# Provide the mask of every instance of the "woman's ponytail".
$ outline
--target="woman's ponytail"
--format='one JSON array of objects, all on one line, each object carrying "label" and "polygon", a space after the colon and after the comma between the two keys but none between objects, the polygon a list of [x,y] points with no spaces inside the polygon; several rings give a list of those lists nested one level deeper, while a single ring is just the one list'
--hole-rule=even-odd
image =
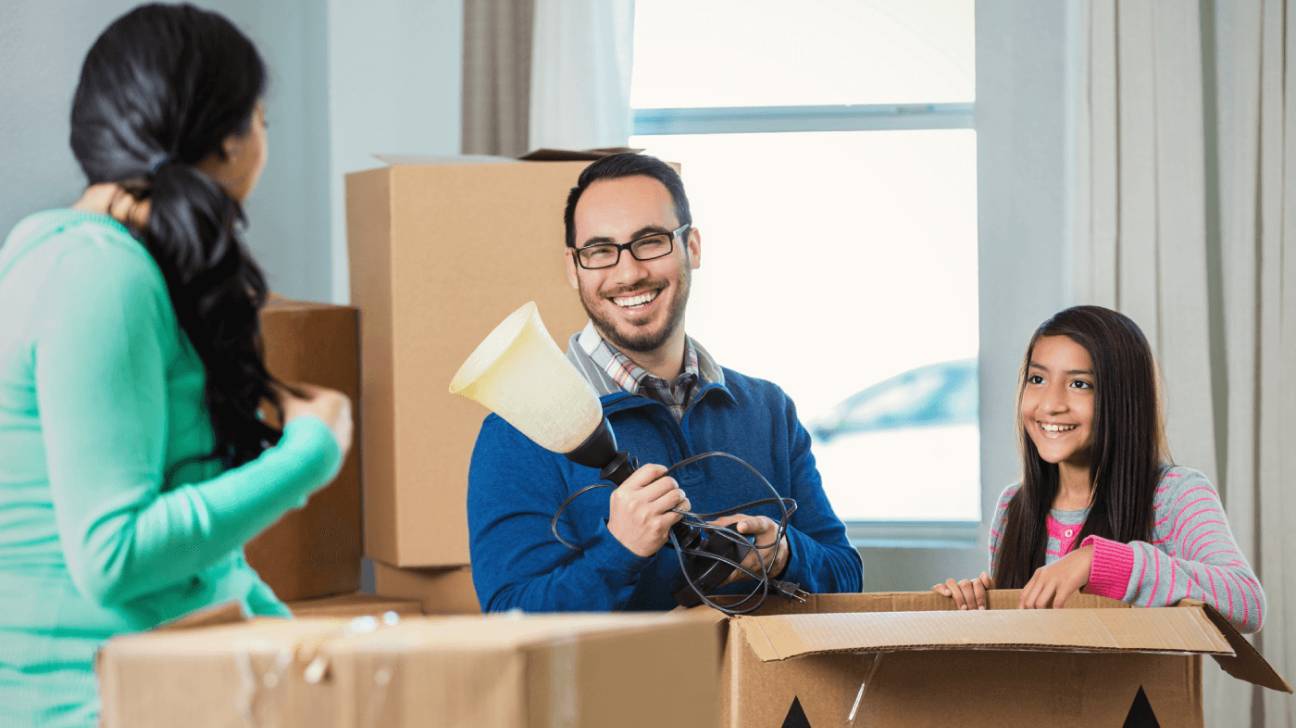
[{"label": "woman's ponytail", "polygon": [[144,5],[122,16],[105,30],[86,56],[73,104],[70,144],[90,184],[115,183],[139,202],[148,201],[147,221],[135,232],[162,272],[181,328],[205,367],[205,398],[215,440],[211,455],[231,467],[251,460],[281,435],[257,415],[263,400],[279,406],[275,383],[264,364],[258,316],[267,296],[266,279],[239,237],[245,219],[239,202],[195,165],[204,160],[223,156],[226,139],[247,133],[267,82],[264,64],[252,43],[223,16],[188,5]]}]

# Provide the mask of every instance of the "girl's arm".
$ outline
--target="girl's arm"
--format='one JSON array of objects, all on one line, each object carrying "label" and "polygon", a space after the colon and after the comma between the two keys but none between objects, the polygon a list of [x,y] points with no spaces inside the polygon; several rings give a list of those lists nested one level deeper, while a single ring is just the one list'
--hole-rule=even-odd
[{"label": "girl's arm", "polygon": [[1178,466],[1169,471],[1158,486],[1155,502],[1155,536],[1153,542],[1137,541],[1126,544],[1094,536],[1087,537],[1081,546],[1093,546],[1093,561],[1086,591],[1143,606],[1168,606],[1186,598],[1199,599],[1213,606],[1243,633],[1257,632],[1262,626],[1266,600],[1262,586],[1233,537],[1218,492],[1202,473]]}]

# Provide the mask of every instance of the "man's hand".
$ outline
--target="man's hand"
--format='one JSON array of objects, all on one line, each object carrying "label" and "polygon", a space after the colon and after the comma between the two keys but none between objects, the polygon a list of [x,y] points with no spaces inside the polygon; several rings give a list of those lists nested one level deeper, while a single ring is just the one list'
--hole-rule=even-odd
[{"label": "man's hand", "polygon": [[989,605],[987,591],[994,588],[993,580],[986,572],[982,572],[977,578],[958,580],[951,578],[942,583],[933,585],[932,591],[947,597],[952,597],[957,608],[961,610],[976,609],[987,609]]},{"label": "man's hand", "polygon": [[671,526],[683,519],[682,512],[691,509],[689,501],[673,477],[663,477],[668,468],[655,464],[649,464],[641,467],[613,491],[610,502],[608,528],[614,537],[628,549],[640,557],[651,557],[666,543]]},{"label": "man's hand", "polygon": [[[755,547],[760,550],[759,558],[755,550],[748,550],[741,563],[744,568],[756,574],[761,574],[760,561],[764,561],[766,572],[770,578],[777,578],[783,573],[790,557],[790,550],[785,532],[775,547],[778,523],[767,517],[736,514],[711,521],[712,525],[733,527],[740,535],[754,537]],[[734,569],[724,584],[732,583],[752,578],[742,572]]]},{"label": "man's hand", "polygon": [[1093,560],[1093,549],[1091,545],[1077,549],[1055,562],[1037,569],[1022,591],[1018,607],[1027,609],[1058,608],[1064,606],[1067,600],[1087,584]]}]

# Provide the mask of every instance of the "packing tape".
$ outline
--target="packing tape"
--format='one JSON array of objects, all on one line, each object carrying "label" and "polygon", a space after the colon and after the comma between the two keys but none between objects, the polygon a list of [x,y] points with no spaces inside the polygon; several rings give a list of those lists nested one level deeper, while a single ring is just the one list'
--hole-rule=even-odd
[{"label": "packing tape", "polygon": [[879,667],[883,653],[879,652],[873,654],[871,664],[866,672],[855,697],[854,702],[849,712],[847,720],[847,725],[853,725],[856,719],[857,714],[865,696],[868,687]]},{"label": "packing tape", "polygon": [[[400,615],[389,611],[378,617],[366,616],[354,618],[333,631],[300,640],[292,645],[274,651],[274,656],[266,670],[258,670],[252,655],[264,641],[257,639],[247,640],[235,646],[233,658],[239,677],[239,691],[235,697],[236,709],[244,724],[252,728],[262,725],[258,714],[274,715],[267,707],[286,694],[279,689],[286,685],[287,672],[295,665],[303,665],[301,673],[303,681],[308,684],[318,684],[329,680],[331,668],[326,652],[327,646],[337,640],[374,632],[400,624]],[[373,671],[374,684],[377,689],[368,706],[372,718],[367,724],[377,725],[376,720],[381,714],[387,695],[387,687],[394,679],[394,671],[390,663]]]},{"label": "packing tape", "polygon": [[550,710],[550,721],[545,725],[562,726],[578,725],[579,702],[578,693],[578,665],[579,653],[576,640],[568,639],[552,645],[549,651],[549,694],[551,699]]}]

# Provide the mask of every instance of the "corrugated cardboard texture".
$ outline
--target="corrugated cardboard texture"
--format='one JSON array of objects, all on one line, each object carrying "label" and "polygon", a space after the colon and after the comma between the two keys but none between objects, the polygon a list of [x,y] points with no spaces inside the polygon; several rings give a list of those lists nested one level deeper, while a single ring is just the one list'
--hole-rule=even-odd
[{"label": "corrugated cardboard texture", "polygon": [[[361,463],[359,443],[362,435],[358,422],[355,442],[336,480],[310,497],[305,509],[290,512],[246,546],[247,560],[282,600],[297,600],[353,592],[359,589],[361,552]],[[338,390],[350,397],[357,412],[360,390],[358,312],[351,307],[281,300],[274,300],[262,311],[261,322],[268,370],[285,382],[305,382]]]},{"label": "corrugated cardboard texture", "polygon": [[228,725],[357,727],[458,726],[714,726],[716,718],[715,631],[695,620],[622,615],[415,618],[369,632],[357,632],[347,620],[263,620],[237,625],[127,636],[110,641],[100,656],[100,676],[104,727],[148,728],[181,725],[191,728]]},{"label": "corrugated cardboard texture", "polygon": [[[951,599],[930,593],[813,595],[804,606],[772,599],[760,615],[728,619],[722,674],[722,724],[729,727],[780,726],[795,700],[811,725],[929,726],[956,724],[976,726],[1029,725],[1122,725],[1141,688],[1161,725],[1201,726],[1200,655],[1187,653],[1233,653],[1226,634],[1199,605],[1154,609],[1133,609],[1119,602],[1080,594],[1062,610],[1017,610],[1018,591],[993,591],[986,611],[956,611]],[[707,624],[705,612],[690,615]]]},{"label": "corrugated cardboard texture", "polygon": [[396,567],[374,560],[375,590],[380,593],[417,601],[421,605],[422,613],[430,615],[477,614],[481,612],[474,586],[470,567],[453,567],[437,569]]},{"label": "corrugated cardboard texture", "polygon": [[736,617],[752,650],[763,662],[831,652],[997,649],[1059,651],[1132,651],[1231,654],[1232,648],[1201,609],[1162,608],[1156,609],[977,610],[950,612],[886,612]]},{"label": "corrugated cardboard texture", "polygon": [[416,616],[422,614],[420,604],[414,600],[372,594],[354,593],[314,599],[291,602],[287,605],[295,617],[353,617],[369,615],[380,615],[387,612],[393,612],[405,616]]},{"label": "corrugated cardboard texture", "polygon": [[396,166],[347,175],[347,208],[352,303],[360,307],[362,321],[365,520],[365,549],[368,556],[401,567],[461,566],[469,563],[465,497],[469,457],[485,411],[474,403],[449,395],[446,386],[463,360],[498,322],[524,301],[536,300],[545,324],[560,346],[586,322],[584,312],[565,278],[562,212],[568,192],[587,162],[506,162],[502,163]]}]

